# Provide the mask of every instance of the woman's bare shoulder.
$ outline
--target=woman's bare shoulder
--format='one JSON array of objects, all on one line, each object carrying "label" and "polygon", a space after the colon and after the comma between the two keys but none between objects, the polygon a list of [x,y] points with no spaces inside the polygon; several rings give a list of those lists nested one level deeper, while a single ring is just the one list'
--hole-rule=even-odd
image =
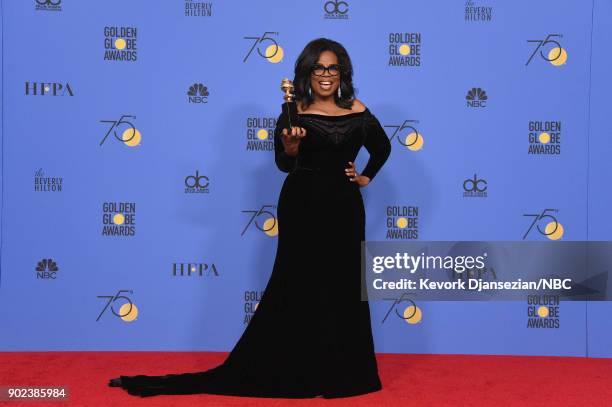
[{"label": "woman's bare shoulder", "polygon": [[363,112],[366,108],[365,104],[361,101],[359,99],[355,98],[354,100],[353,98],[353,103],[352,110],[356,112]]}]

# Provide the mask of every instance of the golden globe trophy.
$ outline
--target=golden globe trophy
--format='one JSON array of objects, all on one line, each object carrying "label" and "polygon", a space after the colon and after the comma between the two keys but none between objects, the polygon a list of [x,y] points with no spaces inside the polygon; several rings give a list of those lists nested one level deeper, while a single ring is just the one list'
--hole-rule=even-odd
[{"label": "golden globe trophy", "polygon": [[284,93],[283,99],[285,101],[282,106],[282,110],[287,117],[288,121],[288,125],[287,129],[289,134],[291,134],[291,129],[293,126],[297,126],[298,121],[297,108],[296,102],[294,100],[295,96],[293,92],[294,88],[292,81],[287,78],[283,78],[281,82],[281,89]]}]

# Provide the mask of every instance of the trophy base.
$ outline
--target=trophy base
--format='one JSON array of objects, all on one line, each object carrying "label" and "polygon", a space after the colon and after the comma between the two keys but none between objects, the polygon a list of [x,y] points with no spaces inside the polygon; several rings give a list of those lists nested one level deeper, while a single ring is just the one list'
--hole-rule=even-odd
[{"label": "trophy base", "polygon": [[282,106],[282,112],[286,115],[287,119],[287,130],[290,131],[292,127],[298,126],[298,122],[297,105],[295,101],[286,101]]}]

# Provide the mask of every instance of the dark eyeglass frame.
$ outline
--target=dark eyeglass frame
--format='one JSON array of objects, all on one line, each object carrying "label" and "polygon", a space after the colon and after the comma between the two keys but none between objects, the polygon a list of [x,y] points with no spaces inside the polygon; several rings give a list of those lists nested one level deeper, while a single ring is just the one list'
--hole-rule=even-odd
[{"label": "dark eyeglass frame", "polygon": [[[311,73],[316,76],[323,76],[327,70],[328,75],[331,76],[339,76],[342,70],[342,66],[339,64],[332,64],[327,67],[326,67],[321,64],[314,64],[311,68]],[[337,73],[333,74],[330,69],[334,69],[334,67],[337,72]],[[315,73],[316,70],[321,70],[323,71],[319,74]]]}]

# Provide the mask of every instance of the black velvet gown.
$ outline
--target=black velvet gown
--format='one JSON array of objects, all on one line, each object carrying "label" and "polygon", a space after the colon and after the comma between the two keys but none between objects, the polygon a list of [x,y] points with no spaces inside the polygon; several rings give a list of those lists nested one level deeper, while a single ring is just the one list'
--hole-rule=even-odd
[{"label": "black velvet gown", "polygon": [[260,397],[305,398],[320,396],[326,398],[347,397],[376,391],[382,388],[378,374],[371,330],[369,303],[361,299],[361,241],[365,240],[365,213],[360,187],[344,173],[349,161],[353,163],[362,145],[369,151],[369,159],[361,174],[373,179],[388,158],[391,148],[389,140],[376,117],[368,109],[339,116],[300,113],[298,124],[307,129],[307,135],[302,139],[297,157],[286,156],[282,145],[281,132],[288,122],[283,112],[279,117],[274,135],[276,164],[281,171],[288,173],[283,183],[277,205],[278,245],[272,272],[259,304],[244,332],[223,364],[205,371],[170,374],[162,376],[121,376],[110,381],[109,386],[123,388],[131,394],[145,397],[160,394],[187,394],[202,393]]}]

